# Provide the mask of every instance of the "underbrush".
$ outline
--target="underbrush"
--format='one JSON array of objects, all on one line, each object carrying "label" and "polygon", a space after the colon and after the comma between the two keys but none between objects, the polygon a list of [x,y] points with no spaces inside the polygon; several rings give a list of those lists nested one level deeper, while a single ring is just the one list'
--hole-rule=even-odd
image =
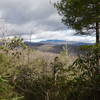
[{"label": "underbrush", "polygon": [[[12,41],[6,46],[1,47],[0,54],[0,100],[99,100],[100,96],[100,62],[99,64],[100,58],[100,48],[98,47],[89,49],[87,53],[84,55],[80,55],[73,63],[73,59],[69,56],[67,54],[65,51],[58,55],[48,53],[44,53],[37,51],[35,51],[28,47],[22,44],[22,40],[15,38],[15,40],[13,40],[13,44],[12,45]],[[21,47],[19,48],[15,48],[19,46]]]}]

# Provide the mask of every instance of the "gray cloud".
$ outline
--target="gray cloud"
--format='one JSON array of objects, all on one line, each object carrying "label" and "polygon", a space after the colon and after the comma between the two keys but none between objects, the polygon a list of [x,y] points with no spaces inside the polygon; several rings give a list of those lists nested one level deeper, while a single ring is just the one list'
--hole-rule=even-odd
[{"label": "gray cloud", "polygon": [[56,30],[60,28],[64,29],[62,28],[66,27],[62,24],[61,25],[61,20],[59,19],[61,19],[57,13],[56,9],[54,8],[52,4],[50,4],[50,0],[0,0],[0,7],[1,17],[7,20],[9,24],[10,24],[14,25],[13,24],[19,25],[21,26],[19,27],[24,26],[28,24],[33,24],[33,27],[37,27],[42,28],[48,30]]},{"label": "gray cloud", "polygon": [[[86,38],[86,37],[81,38],[81,36],[75,36],[75,38],[72,34],[76,32],[71,30],[70,30],[65,26],[61,23],[61,16],[59,16],[55,8],[54,8],[52,3],[50,3],[50,0],[4,0],[0,0],[0,18],[6,19],[4,20],[8,22],[5,22],[7,25],[7,29],[9,32],[7,34],[15,36],[20,34],[25,40],[28,40],[29,34],[31,32],[33,34],[32,39],[36,40],[35,41],[43,39],[43,40],[50,39],[63,39],[79,41],[84,40],[85,42]],[[94,38],[92,39],[88,36],[87,40],[93,41],[94,39]],[[3,25],[1,21],[0,22],[0,29],[4,27],[1,26]],[[0,35],[3,31],[3,34],[5,30],[1,31],[0,30]],[[58,1],[56,0],[51,0],[53,2]],[[2,36],[1,34],[0,36]]]}]

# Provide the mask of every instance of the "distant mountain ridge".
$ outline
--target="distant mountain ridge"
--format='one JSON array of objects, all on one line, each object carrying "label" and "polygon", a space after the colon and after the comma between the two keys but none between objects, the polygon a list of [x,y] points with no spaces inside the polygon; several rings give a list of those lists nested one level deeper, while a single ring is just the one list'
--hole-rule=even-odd
[{"label": "distant mountain ridge", "polygon": [[46,40],[44,41],[39,41],[42,42],[67,42],[64,40]]},{"label": "distant mountain ridge", "polygon": [[28,42],[30,41],[27,42],[26,40],[25,44],[26,44],[32,48],[36,50],[38,50],[44,52],[59,53],[65,49],[63,49],[66,45],[68,50],[68,51],[70,55],[79,55],[77,54],[82,53],[80,50],[80,46],[83,45],[93,45],[93,43],[89,43],[79,42],[70,41],[60,40],[44,40],[46,41],[34,42]]},{"label": "distant mountain ridge", "polygon": [[82,45],[93,45],[95,43],[90,43],[80,42],[72,41],[60,40],[44,40],[46,41],[41,41],[38,43],[47,43],[51,44],[49,43],[54,44],[66,44],[79,46]]}]

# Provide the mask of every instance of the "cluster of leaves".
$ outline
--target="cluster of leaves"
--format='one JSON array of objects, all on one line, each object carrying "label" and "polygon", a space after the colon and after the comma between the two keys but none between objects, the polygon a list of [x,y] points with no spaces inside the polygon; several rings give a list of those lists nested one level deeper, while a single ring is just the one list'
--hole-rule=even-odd
[{"label": "cluster of leaves", "polygon": [[60,15],[64,16],[63,17],[62,19],[63,23],[77,30],[81,30],[85,28],[83,27],[87,27],[88,30],[88,28],[91,29],[89,28],[93,29],[95,25],[93,24],[97,22],[99,23],[100,21],[100,9],[99,11],[100,7],[100,1],[98,0],[61,0],[59,1],[55,4],[55,6],[57,9]]},{"label": "cluster of leaves", "polygon": [[16,75],[16,73],[18,73],[16,69],[16,66],[13,59],[15,57],[11,56],[13,55],[13,51],[10,56],[10,52],[9,51],[13,50],[14,52],[14,49],[22,44],[22,42],[21,44],[22,40],[17,38],[13,38],[15,39],[9,40],[10,41],[5,44],[7,45],[1,45],[0,48],[0,100],[22,100],[23,97],[19,95],[20,94],[14,91],[14,86],[11,85],[14,75]]},{"label": "cluster of leaves", "polygon": [[18,38],[16,37],[14,38],[9,42],[6,44],[8,48],[14,50],[12,49],[23,47],[21,48],[26,48],[26,45],[24,43],[22,38]]},{"label": "cluster of leaves", "polygon": [[[70,68],[74,73],[73,76],[75,76],[73,80],[71,82],[72,89],[71,93],[69,91],[70,96],[69,94],[69,99],[70,98],[73,93],[74,96],[72,100],[92,100],[96,99],[94,100],[99,100],[100,96],[99,97],[100,91],[100,86],[99,88],[100,84],[100,47],[96,45],[94,46],[82,46],[82,49],[88,50],[86,55],[83,55],[81,56],[77,59],[76,60]],[[75,98],[77,99],[74,99]]]},{"label": "cluster of leaves", "polygon": [[10,85],[9,80],[6,79],[6,76],[0,76],[0,100],[22,100],[24,98],[20,95],[18,95],[20,94],[14,91],[14,87]]}]

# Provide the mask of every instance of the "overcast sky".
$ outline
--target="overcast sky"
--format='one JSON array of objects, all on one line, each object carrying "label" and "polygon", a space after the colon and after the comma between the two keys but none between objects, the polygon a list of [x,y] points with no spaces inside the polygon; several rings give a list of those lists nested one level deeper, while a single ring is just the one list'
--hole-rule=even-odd
[{"label": "overcast sky", "polygon": [[[0,0],[0,29],[3,31],[0,31],[0,33],[1,33],[7,29],[7,31],[11,31],[9,33],[14,35],[15,34],[19,34],[26,40],[28,40],[29,35],[30,31],[33,35],[32,34],[32,39],[33,41],[37,41],[51,39],[56,39],[72,41],[78,41],[93,42],[95,41],[95,37],[91,36],[82,36],[84,37],[78,36],[74,36],[72,35],[76,32],[72,30],[67,28],[67,26],[63,25],[61,22],[61,16],[58,15],[57,11],[53,6],[53,2],[55,2],[58,0],[51,0],[51,3],[50,0]],[[5,24],[6,22],[6,26]],[[7,28],[4,28],[5,27]]]}]

